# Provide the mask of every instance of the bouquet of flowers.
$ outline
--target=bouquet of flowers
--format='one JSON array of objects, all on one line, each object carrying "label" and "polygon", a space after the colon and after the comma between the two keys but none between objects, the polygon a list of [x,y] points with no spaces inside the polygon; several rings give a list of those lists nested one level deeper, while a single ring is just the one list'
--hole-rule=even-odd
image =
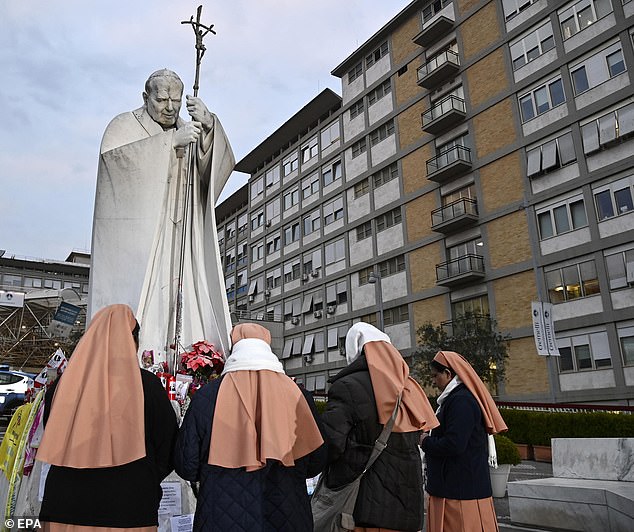
[{"label": "bouquet of flowers", "polygon": [[203,340],[193,344],[191,351],[183,353],[181,357],[181,368],[178,373],[192,376],[192,381],[189,387],[188,395],[190,396],[212,379],[217,378],[220,374],[224,366],[224,359],[221,353],[215,349],[214,345]]}]

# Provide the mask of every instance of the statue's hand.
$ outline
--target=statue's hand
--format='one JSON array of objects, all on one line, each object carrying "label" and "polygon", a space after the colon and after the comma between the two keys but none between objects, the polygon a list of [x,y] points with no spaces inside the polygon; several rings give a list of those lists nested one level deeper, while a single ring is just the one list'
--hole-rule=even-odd
[{"label": "statue's hand", "polygon": [[194,121],[183,124],[184,125],[175,131],[173,138],[173,148],[185,147],[191,143],[195,143],[198,139],[202,130],[202,126],[199,122]]},{"label": "statue's hand", "polygon": [[210,131],[213,127],[214,121],[213,116],[200,98],[187,95],[186,98],[186,108],[193,121],[200,122],[205,132]]}]

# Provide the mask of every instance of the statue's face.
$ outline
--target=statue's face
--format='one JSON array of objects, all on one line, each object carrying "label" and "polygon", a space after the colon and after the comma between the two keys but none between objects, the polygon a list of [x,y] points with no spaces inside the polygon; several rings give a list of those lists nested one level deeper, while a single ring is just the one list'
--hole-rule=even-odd
[{"label": "statue's face", "polygon": [[144,93],[144,97],[149,115],[164,128],[170,128],[175,125],[180,111],[183,88],[181,83],[176,79],[169,77],[158,77],[152,80],[149,94]]}]

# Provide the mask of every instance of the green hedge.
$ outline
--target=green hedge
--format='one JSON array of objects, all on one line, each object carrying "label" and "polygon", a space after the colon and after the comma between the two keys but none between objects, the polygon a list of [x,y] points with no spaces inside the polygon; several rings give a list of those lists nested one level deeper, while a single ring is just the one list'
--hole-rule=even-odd
[{"label": "green hedge", "polygon": [[551,445],[551,438],[607,438],[634,437],[634,415],[622,413],[592,412],[579,412],[575,413],[557,412],[543,412],[502,408],[500,411],[510,430],[506,434],[513,442],[537,445]]}]

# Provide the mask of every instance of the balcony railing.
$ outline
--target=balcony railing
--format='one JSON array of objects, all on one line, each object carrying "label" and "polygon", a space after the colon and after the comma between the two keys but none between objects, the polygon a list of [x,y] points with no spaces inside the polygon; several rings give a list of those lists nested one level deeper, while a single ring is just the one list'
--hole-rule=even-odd
[{"label": "balcony railing", "polygon": [[432,225],[432,229],[439,232],[448,233],[472,224],[478,220],[477,200],[469,198],[461,198],[455,201],[431,212]]},{"label": "balcony railing", "polygon": [[467,318],[465,317],[459,317],[453,320],[441,322],[441,326],[449,336],[463,335],[467,334],[471,331],[479,330],[483,329],[487,330],[491,330],[492,326],[492,321],[489,315],[473,314]]},{"label": "balcony railing", "polygon": [[430,133],[435,134],[454,125],[463,120],[466,115],[466,109],[464,100],[454,95],[450,95],[437,103],[432,107],[422,114],[422,129]]},{"label": "balcony railing", "polygon": [[467,254],[455,259],[440,264],[436,266],[437,283],[444,286],[463,283],[484,277],[484,257],[474,254]]},{"label": "balcony railing", "polygon": [[419,67],[417,72],[418,82],[419,85],[428,89],[435,87],[443,81],[456,74],[460,67],[459,54],[451,50],[446,50],[434,56],[431,60]]},{"label": "balcony railing", "polygon": [[426,162],[427,178],[432,181],[443,182],[452,177],[454,177],[469,170],[472,166],[470,149],[462,145],[455,145],[442,151],[436,156],[430,159]]},{"label": "balcony railing", "polygon": [[234,324],[242,320],[262,321],[281,322],[283,321],[283,316],[275,313],[271,311],[257,310],[234,310],[230,313],[231,315],[232,321]]}]

